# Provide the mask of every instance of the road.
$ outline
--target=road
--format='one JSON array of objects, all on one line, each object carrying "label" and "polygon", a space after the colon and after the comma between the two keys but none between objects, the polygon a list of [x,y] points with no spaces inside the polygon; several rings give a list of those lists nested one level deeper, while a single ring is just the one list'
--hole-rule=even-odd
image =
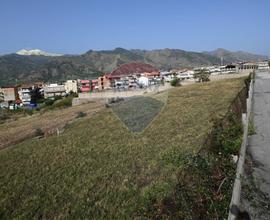
[{"label": "road", "polygon": [[250,212],[252,219],[270,219],[270,149],[270,72],[258,72],[255,77],[254,94],[254,100],[252,108],[253,124],[255,131],[254,135],[250,136],[247,149],[248,159],[246,162],[246,185],[244,185],[243,194],[243,203],[246,210]]}]

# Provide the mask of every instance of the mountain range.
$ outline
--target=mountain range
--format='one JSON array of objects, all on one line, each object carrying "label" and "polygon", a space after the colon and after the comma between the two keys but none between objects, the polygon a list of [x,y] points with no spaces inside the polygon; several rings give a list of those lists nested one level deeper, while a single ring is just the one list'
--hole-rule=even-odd
[{"label": "mountain range", "polygon": [[159,69],[163,70],[167,70],[175,68],[189,68],[197,66],[216,65],[220,65],[222,56],[224,64],[235,62],[248,61],[255,61],[268,59],[267,56],[258,55],[245,52],[233,52],[223,49],[219,49],[209,52],[193,52],[176,49],[142,50],[137,49],[129,50],[121,48],[117,48],[113,50],[106,50],[96,51],[92,50],[80,55],[66,55],[54,54],[38,50],[22,50],[17,52],[17,53],[0,56],[0,86],[6,86],[24,82],[42,81],[45,82],[60,82],[68,79],[85,78],[95,78],[107,72],[111,72],[118,67],[123,64],[131,62],[142,62],[150,64]]}]

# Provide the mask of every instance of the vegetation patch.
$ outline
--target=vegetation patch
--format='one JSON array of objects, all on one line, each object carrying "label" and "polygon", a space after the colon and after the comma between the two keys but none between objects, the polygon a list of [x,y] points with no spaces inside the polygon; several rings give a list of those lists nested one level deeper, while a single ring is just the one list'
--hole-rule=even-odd
[{"label": "vegetation patch", "polygon": [[[99,219],[221,219],[226,218],[231,196],[231,188],[235,174],[235,165],[232,161],[230,155],[238,147],[228,148],[226,137],[233,137],[233,141],[238,141],[240,131],[238,118],[229,114],[228,110],[234,109],[233,114],[242,108],[230,105],[236,101],[240,103],[240,99],[234,99],[244,86],[244,79],[231,79],[220,81],[194,84],[189,86],[177,87],[169,90],[167,102],[160,114],[140,133],[130,132],[118,118],[111,108],[104,108],[90,118],[86,117],[76,121],[60,135],[36,140],[30,140],[4,150],[0,152],[0,218],[5,219],[23,218],[28,219],[38,218],[49,219],[84,219],[88,218]],[[213,135],[216,137],[212,143]]]},{"label": "vegetation patch", "polygon": [[148,125],[155,117],[160,111],[165,103],[150,97],[139,96],[141,97],[134,97],[113,105],[112,104],[112,109],[121,120],[131,131],[136,132],[140,132],[145,129]]}]

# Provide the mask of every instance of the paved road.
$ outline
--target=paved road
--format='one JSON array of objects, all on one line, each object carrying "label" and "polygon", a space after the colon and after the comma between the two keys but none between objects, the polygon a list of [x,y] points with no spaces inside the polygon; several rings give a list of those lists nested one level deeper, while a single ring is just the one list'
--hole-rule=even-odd
[{"label": "paved road", "polygon": [[256,74],[254,89],[254,100],[252,108],[252,112],[254,125],[256,134],[251,136],[249,139],[249,142],[247,150],[250,157],[251,164],[250,171],[248,187],[246,187],[246,195],[245,208],[251,212],[252,219],[270,219],[270,159],[270,72],[261,72]]}]

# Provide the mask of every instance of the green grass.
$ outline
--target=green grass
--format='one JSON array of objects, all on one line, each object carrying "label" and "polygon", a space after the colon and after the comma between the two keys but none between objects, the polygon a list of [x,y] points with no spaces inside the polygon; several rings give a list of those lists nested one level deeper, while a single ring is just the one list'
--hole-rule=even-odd
[{"label": "green grass", "polygon": [[[204,201],[195,194],[211,190],[204,187],[212,181],[209,175],[209,160],[203,159],[193,159],[203,147],[206,139],[213,128],[213,118],[222,118],[226,113],[231,103],[244,84],[244,79],[234,79],[175,88],[169,91],[167,102],[162,111],[142,133],[133,133],[119,120],[110,108],[105,109],[89,119],[83,118],[69,126],[63,134],[38,140],[30,140],[4,150],[0,151],[0,219],[7,219],[15,218],[24,219],[38,218],[51,219],[86,219],[105,219],[164,218],[175,216],[184,216],[189,220],[195,215],[192,208],[193,202]],[[221,203],[210,199],[205,201],[207,208],[213,203]],[[208,208],[212,212],[223,213],[216,210]],[[204,212],[205,217],[213,214]],[[188,167],[194,168],[191,173]],[[195,183],[197,188],[192,188]],[[200,182],[202,175],[204,179]],[[164,212],[164,207],[168,207]]]}]

